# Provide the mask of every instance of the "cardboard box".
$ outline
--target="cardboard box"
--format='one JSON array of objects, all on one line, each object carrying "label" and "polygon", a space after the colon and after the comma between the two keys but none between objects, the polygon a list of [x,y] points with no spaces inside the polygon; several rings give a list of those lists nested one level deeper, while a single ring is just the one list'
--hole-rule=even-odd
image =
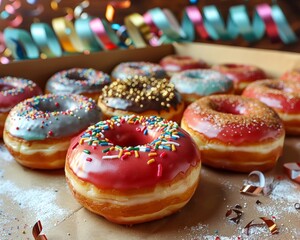
[{"label": "cardboard box", "polygon": [[[114,224],[86,210],[74,200],[66,184],[63,170],[55,171],[36,171],[24,168],[15,162],[0,140],[0,239],[32,239],[32,226],[40,219],[43,226],[43,231],[49,239],[70,239],[75,240],[100,239],[217,239],[217,235],[222,239],[275,239],[300,239],[299,211],[293,206],[300,201],[300,185],[289,180],[283,172],[283,163],[299,161],[300,153],[300,139],[287,137],[285,143],[283,155],[279,160],[276,168],[266,173],[267,183],[277,179],[277,185],[269,196],[249,196],[240,194],[239,191],[248,175],[219,171],[206,167],[202,167],[200,184],[195,194],[189,203],[179,212],[161,220],[132,226],[123,226]],[[205,44],[175,44],[151,48],[139,49],[94,53],[88,55],[66,56],[58,59],[32,60],[17,62],[6,65],[0,65],[0,72],[2,76],[10,75],[32,79],[43,87],[48,78],[57,71],[73,67],[91,67],[108,72],[119,62],[137,60],[157,62],[165,55],[177,53],[203,59],[210,64],[233,62],[257,65],[264,69],[271,77],[278,77],[285,71],[300,65],[300,54],[260,50],[253,50],[235,47],[229,47]],[[246,235],[244,228],[252,219],[259,223],[259,217],[266,217],[275,220],[280,233],[273,237],[266,226],[250,228],[250,236]],[[228,219],[235,216],[225,217],[226,211],[237,204],[242,206],[243,216],[237,225]],[[257,204],[258,199],[262,204]]]}]

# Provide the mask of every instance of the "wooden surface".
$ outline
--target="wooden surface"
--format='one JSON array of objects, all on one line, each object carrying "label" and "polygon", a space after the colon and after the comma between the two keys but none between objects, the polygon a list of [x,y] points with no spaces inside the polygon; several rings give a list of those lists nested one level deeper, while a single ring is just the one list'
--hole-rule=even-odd
[{"label": "wooden surface", "polygon": [[[73,9],[84,0],[61,0],[58,10],[55,11],[51,9],[50,4],[51,0],[37,0],[35,5],[29,5],[26,0],[22,0],[22,6],[16,11],[24,16],[24,21],[20,27],[23,28],[28,29],[31,23],[35,21],[48,22],[50,23],[53,18],[66,15],[66,9],[69,8]],[[154,7],[169,8],[176,15],[178,19],[181,19],[182,9],[189,4],[188,0],[165,1],[157,0],[146,1],[136,0],[131,0],[131,7],[126,9],[116,9],[115,22],[122,23],[125,16],[134,12],[143,13]],[[241,38],[231,41],[216,41],[210,43],[224,44],[226,45],[241,46],[252,48],[258,48],[280,50],[296,52],[300,52],[300,42],[289,45],[285,45],[282,43],[271,43],[270,39],[265,36],[262,40],[250,44]],[[269,0],[264,1],[258,0],[245,1],[239,0],[200,0],[198,4],[197,4],[200,9],[204,6],[215,4],[219,9],[225,21],[227,18],[228,10],[232,5],[246,4],[248,8],[249,14],[252,18],[255,6],[260,3],[268,3],[270,4],[275,1]],[[278,0],[277,2],[284,12],[288,21],[295,32],[300,38],[300,19],[299,15],[300,9],[300,1],[296,0]],[[104,17],[106,5],[111,1],[105,0],[90,0],[90,6],[85,11],[93,16]],[[44,6],[44,10],[41,15],[34,17],[28,15],[38,4],[42,4]],[[8,25],[8,21],[4,20],[0,20],[0,30],[2,31]],[[6,4],[12,2],[11,0],[3,0],[0,6],[0,12],[5,8]],[[204,42],[210,42],[198,38],[197,41]]]}]

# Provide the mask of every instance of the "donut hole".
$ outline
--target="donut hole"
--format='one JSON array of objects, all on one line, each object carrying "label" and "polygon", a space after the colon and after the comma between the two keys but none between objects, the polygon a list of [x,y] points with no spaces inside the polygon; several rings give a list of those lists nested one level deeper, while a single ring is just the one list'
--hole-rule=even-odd
[{"label": "donut hole", "polygon": [[243,67],[243,65],[239,64],[224,64],[223,66],[230,69],[234,69]]},{"label": "donut hole", "polygon": [[267,84],[267,87],[271,89],[283,91],[285,90],[285,88],[283,84]]},{"label": "donut hole", "polygon": [[114,145],[117,145],[122,147],[126,147],[142,145],[147,145],[145,144],[150,143],[158,136],[154,136],[150,131],[150,133],[146,135],[141,131],[139,129],[141,128],[134,126],[135,129],[130,129],[121,125],[122,126],[120,126],[105,133],[105,137],[109,139]]},{"label": "donut hole", "polygon": [[76,71],[77,72],[70,72],[66,74],[66,78],[77,81],[86,81],[87,79],[83,74]]},{"label": "donut hole", "polygon": [[15,89],[15,87],[11,85],[5,84],[0,84],[0,90],[1,92],[6,91],[13,89]]},{"label": "donut hole", "polygon": [[133,63],[129,65],[129,68],[134,69],[138,69],[136,70],[142,69],[142,66],[141,66]]},{"label": "donut hole", "polygon": [[174,56],[173,58],[177,60],[190,60],[191,58],[187,56]]},{"label": "donut hole", "polygon": [[198,79],[202,78],[201,74],[198,73],[200,72],[195,72],[197,71],[193,72],[189,72],[187,73],[187,77],[193,79]]},{"label": "donut hole", "polygon": [[46,112],[65,112],[65,111],[74,109],[76,105],[76,103],[71,101],[72,102],[66,102],[48,101],[40,101],[36,106],[35,104],[34,108],[39,111]]},{"label": "donut hole", "polygon": [[221,101],[223,102],[216,102],[213,104],[212,105],[213,110],[217,111],[217,112],[229,114],[238,115],[243,115],[245,112],[245,107],[241,103],[225,101]]}]

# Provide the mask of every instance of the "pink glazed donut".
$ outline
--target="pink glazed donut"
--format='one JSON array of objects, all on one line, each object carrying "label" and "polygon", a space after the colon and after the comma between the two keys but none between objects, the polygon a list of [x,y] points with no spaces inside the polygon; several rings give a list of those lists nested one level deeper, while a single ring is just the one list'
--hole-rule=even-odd
[{"label": "pink glazed donut", "polygon": [[38,95],[42,94],[42,92],[40,88],[33,81],[20,78],[12,77],[9,76],[7,77],[0,78],[0,138],[2,138],[3,134],[4,124],[9,111],[17,104],[22,101],[28,98]]}]

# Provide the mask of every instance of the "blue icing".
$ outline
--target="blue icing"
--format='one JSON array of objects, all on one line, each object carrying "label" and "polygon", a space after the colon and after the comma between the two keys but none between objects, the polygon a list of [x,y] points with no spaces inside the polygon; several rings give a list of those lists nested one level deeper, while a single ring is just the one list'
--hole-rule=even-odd
[{"label": "blue icing", "polygon": [[174,84],[176,88],[180,93],[189,94],[196,94],[200,96],[205,96],[210,95],[216,93],[222,93],[230,91],[233,87],[233,81],[225,76],[225,75],[213,70],[200,69],[198,70],[186,70],[176,74],[172,76],[170,81]]}]

